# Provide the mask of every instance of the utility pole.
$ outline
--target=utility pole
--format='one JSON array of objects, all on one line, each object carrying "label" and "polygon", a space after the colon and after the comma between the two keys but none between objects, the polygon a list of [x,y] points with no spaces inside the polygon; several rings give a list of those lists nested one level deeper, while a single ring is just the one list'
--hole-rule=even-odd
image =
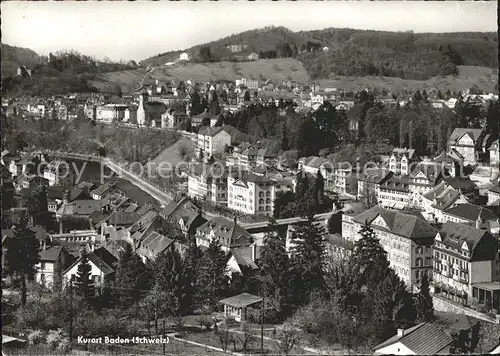
[{"label": "utility pole", "polygon": [[72,286],[73,286],[72,280],[70,280],[69,292],[70,294],[70,319],[69,332],[69,336],[70,344],[71,344],[73,337],[73,290]]},{"label": "utility pole", "polygon": [[264,296],[262,292],[261,309],[261,355],[265,354],[264,353]]}]

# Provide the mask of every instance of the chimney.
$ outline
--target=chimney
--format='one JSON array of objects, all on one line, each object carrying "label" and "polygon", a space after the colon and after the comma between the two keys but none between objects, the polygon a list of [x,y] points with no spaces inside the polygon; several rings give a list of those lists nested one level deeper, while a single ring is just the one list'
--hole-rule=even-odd
[{"label": "chimney", "polygon": [[405,334],[405,330],[403,329],[398,328],[397,330],[397,334],[398,338],[402,338]]},{"label": "chimney", "polygon": [[475,225],[476,229],[480,229],[481,228],[481,224],[482,222],[480,217],[479,215],[476,221],[476,224]]},{"label": "chimney", "polygon": [[255,242],[251,245],[252,251],[251,250],[252,254],[251,256],[253,262],[254,261],[255,263],[256,259],[257,249],[257,245]]},{"label": "chimney", "polygon": [[63,232],[63,223],[62,219],[60,220],[59,221],[59,233],[62,234]]}]

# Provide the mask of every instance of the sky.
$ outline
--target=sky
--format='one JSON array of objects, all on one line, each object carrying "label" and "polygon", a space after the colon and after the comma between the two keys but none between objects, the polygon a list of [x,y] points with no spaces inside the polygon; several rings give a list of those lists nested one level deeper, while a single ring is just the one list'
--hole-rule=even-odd
[{"label": "sky", "polygon": [[1,1],[2,21],[2,43],[29,48],[43,55],[60,50],[72,49],[101,59],[108,57],[113,60],[141,60],[156,54],[173,50],[180,50],[247,30],[273,25],[286,27],[294,31],[320,29],[329,27],[397,31],[432,32],[497,31],[497,2],[464,2],[446,1],[436,2],[380,1],[376,2],[356,1],[326,1],[271,2],[267,1],[245,2],[241,1],[197,2],[151,2],[105,1],[63,2]]}]

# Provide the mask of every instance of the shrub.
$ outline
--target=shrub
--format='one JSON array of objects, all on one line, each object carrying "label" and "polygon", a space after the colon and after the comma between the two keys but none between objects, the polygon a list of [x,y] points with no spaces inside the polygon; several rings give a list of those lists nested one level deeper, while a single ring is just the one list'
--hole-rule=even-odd
[{"label": "shrub", "polygon": [[43,342],[45,338],[44,332],[43,332],[40,330],[35,330],[28,335],[28,340],[30,344],[35,345],[39,344]]}]

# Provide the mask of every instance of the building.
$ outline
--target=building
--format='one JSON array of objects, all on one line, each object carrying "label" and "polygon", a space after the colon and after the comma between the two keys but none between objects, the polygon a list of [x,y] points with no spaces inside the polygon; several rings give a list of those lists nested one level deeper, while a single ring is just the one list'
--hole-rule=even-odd
[{"label": "building", "polygon": [[427,355],[450,354],[450,349],[453,341],[452,337],[446,333],[436,325],[431,323],[422,323],[407,329],[398,329],[396,335],[376,346],[373,350],[375,355]]},{"label": "building", "polygon": [[409,175],[411,171],[411,164],[419,160],[415,153],[415,149],[401,148],[394,148],[390,157],[389,164],[389,170],[393,172],[394,174],[399,175]]},{"label": "building", "polygon": [[499,221],[498,212],[496,214],[491,210],[481,206],[465,203],[467,204],[459,204],[444,211],[443,212],[443,222],[449,221],[474,227],[477,229],[482,229],[494,234],[498,234],[499,230]]},{"label": "building", "polygon": [[[335,192],[341,193],[356,194],[357,192],[357,188],[356,169],[348,165],[344,165],[341,163],[335,163],[333,167],[333,188]],[[327,185],[328,185],[331,179],[326,179]]]},{"label": "building", "polygon": [[488,205],[494,205],[498,206],[500,201],[500,185],[498,179],[488,190],[487,194],[488,196]]},{"label": "building", "polygon": [[177,228],[184,233],[185,236],[192,236],[196,233],[196,229],[206,221],[203,217],[201,209],[187,198],[182,198],[177,202],[173,201],[160,211],[160,216],[168,223],[172,223]]},{"label": "building", "polygon": [[312,156],[310,157],[305,157],[299,158],[298,163],[298,169],[310,174],[315,175],[320,171],[322,175],[326,182],[326,185],[333,180],[334,166],[334,162],[322,157]]},{"label": "building", "polygon": [[263,298],[247,293],[243,293],[220,301],[218,302],[224,306],[224,318],[232,318],[239,322],[245,322],[247,315],[247,309],[253,305],[261,304]]},{"label": "building", "polygon": [[464,159],[464,165],[474,165],[478,162],[479,158],[479,154],[482,152],[484,135],[484,130],[482,129],[459,128],[455,128],[449,138],[448,145],[450,150],[454,149],[462,155]]},{"label": "building", "polygon": [[105,104],[107,105],[97,106],[96,109],[96,115],[95,119],[99,122],[109,124],[114,122],[118,122],[125,121],[125,114],[129,107],[128,105],[124,104]]},{"label": "building", "polygon": [[238,166],[244,169],[248,170],[256,166],[256,160],[258,151],[257,147],[249,143],[242,143],[238,146],[234,147],[232,155],[228,156],[226,162],[228,166]]},{"label": "building", "polygon": [[490,146],[488,150],[489,150],[489,161],[491,166],[496,167],[500,164],[500,159],[499,148],[500,146],[499,139],[496,139]]},{"label": "building", "polygon": [[374,192],[378,198],[379,193],[379,189],[381,185],[393,176],[393,172],[389,170],[376,168],[374,169],[368,169],[363,172],[358,179],[357,188],[358,186],[358,198],[361,198],[364,194],[368,194],[370,192]]},{"label": "building", "polygon": [[228,174],[226,167],[222,167],[218,165],[197,164],[192,166],[189,172],[187,173],[188,177],[188,196],[197,199],[206,200],[219,205],[227,205],[228,197],[228,187],[227,182]]},{"label": "building", "polygon": [[255,61],[259,59],[259,57],[257,53],[252,53],[248,56],[248,60],[253,61]]},{"label": "building", "polygon": [[45,168],[43,173],[43,177],[48,180],[49,187],[50,186],[58,185],[61,179],[69,177],[70,173],[70,168],[67,162],[59,160],[54,160],[48,164]]},{"label": "building", "polygon": [[342,218],[342,238],[354,242],[361,238],[359,232],[365,224],[369,224],[386,252],[391,267],[409,287],[414,288],[419,285],[421,277],[427,272],[430,279],[432,278],[432,247],[437,230],[429,224],[419,212],[403,212],[383,209],[379,207],[375,207],[356,216],[344,214]]},{"label": "building", "polygon": [[445,223],[435,237],[434,252],[434,293],[438,295],[442,293],[455,300],[470,303],[471,300],[475,300],[489,308],[499,310],[500,306],[500,284],[498,239],[486,231],[451,221]]},{"label": "building", "polygon": [[273,166],[277,164],[277,154],[273,152],[268,148],[262,148],[257,151],[256,160],[256,164],[257,166],[262,165],[269,166]]},{"label": "building", "polygon": [[251,247],[251,249],[246,248],[242,249],[238,248],[234,248],[230,250],[227,256],[227,273],[230,278],[232,278],[233,274],[246,275],[246,273],[254,271],[260,269],[255,263],[257,252],[257,245],[254,243]]},{"label": "building", "polygon": [[436,186],[442,178],[443,174],[437,166],[430,162],[419,162],[409,175],[408,185],[410,205],[417,208],[422,208],[422,195],[426,193]]},{"label": "building", "polygon": [[[90,275],[96,289],[102,288],[110,285],[114,277],[115,269],[110,266],[111,262],[109,261],[106,262],[95,253],[93,252],[87,252],[86,255],[91,266],[91,270]],[[76,280],[78,268],[82,261],[82,256],[63,272],[63,287],[67,286],[70,282],[74,282]]]},{"label": "building", "polygon": [[62,287],[62,275],[65,268],[71,260],[71,256],[63,246],[53,246],[48,248],[44,248],[39,254],[39,262],[36,264],[35,281],[46,288],[58,290]]},{"label": "building", "polygon": [[431,220],[436,223],[443,222],[443,212],[450,208],[452,208],[459,204],[466,204],[470,202],[467,197],[449,185],[443,179],[438,185],[422,196],[422,201],[421,205],[423,213],[427,220]]},{"label": "building", "polygon": [[171,109],[165,112],[162,116],[161,127],[165,129],[165,128],[174,129],[181,129],[183,123],[188,119],[188,115],[184,112],[180,111],[175,111]]},{"label": "building", "polygon": [[274,208],[274,201],[276,192],[275,187],[275,183],[269,178],[251,173],[246,173],[240,178],[228,176],[227,180],[228,192],[228,207],[234,210],[240,211],[244,213],[252,215],[259,214],[272,215]]},{"label": "building", "polygon": [[409,189],[410,180],[406,177],[402,177],[392,176],[379,185],[378,190],[378,201],[380,206],[385,208],[398,209],[400,210],[408,208],[410,205],[410,187]]},{"label": "building", "polygon": [[197,145],[196,147],[199,153],[202,153],[204,157],[210,157],[216,154],[223,153],[226,147],[230,146],[231,142],[231,135],[221,127],[209,128],[211,127],[201,127],[198,133],[197,140]]},{"label": "building", "polygon": [[239,248],[243,250],[251,250],[254,243],[253,236],[240,226],[236,221],[236,219],[231,220],[221,217],[213,217],[197,228],[195,236],[196,245],[202,248],[207,248],[212,240],[216,239],[221,245],[221,249],[227,254],[234,248]]},{"label": "building", "polygon": [[179,60],[182,61],[189,61],[189,56],[188,54],[184,52],[185,53],[181,53],[179,57]]},{"label": "building", "polygon": [[143,92],[139,97],[139,106],[137,110],[137,125],[143,126],[160,127],[162,115],[167,111],[166,105],[162,102],[149,100],[149,96],[147,92]]}]

